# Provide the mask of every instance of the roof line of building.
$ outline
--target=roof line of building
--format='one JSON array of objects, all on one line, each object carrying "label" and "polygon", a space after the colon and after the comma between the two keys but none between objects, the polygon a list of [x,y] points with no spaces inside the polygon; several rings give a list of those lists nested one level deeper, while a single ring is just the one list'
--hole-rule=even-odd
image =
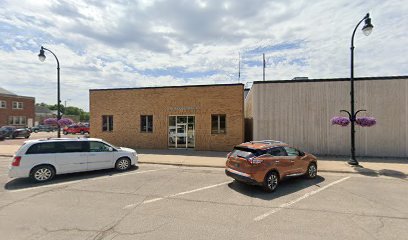
[{"label": "roof line of building", "polygon": [[[333,78],[329,79],[309,79],[289,80],[276,80],[258,81],[254,81],[253,84],[273,83],[290,83],[309,82],[327,82],[346,81],[350,81],[350,78]],[[382,77],[357,77],[353,79],[356,81],[375,80],[393,80],[404,79],[408,79],[408,76],[384,76]]]},{"label": "roof line of building", "polygon": [[242,83],[231,83],[229,84],[217,84],[199,85],[190,85],[172,86],[166,86],[152,87],[148,87],[130,88],[117,88],[99,89],[89,89],[89,91],[101,91],[120,90],[135,90],[154,89],[173,88],[177,88],[196,87],[210,87],[229,86],[244,86],[244,84]]},{"label": "roof line of building", "polygon": [[0,96],[8,97],[13,98],[18,98],[31,99],[35,99],[35,97],[24,96],[18,95],[4,94],[0,94]]}]

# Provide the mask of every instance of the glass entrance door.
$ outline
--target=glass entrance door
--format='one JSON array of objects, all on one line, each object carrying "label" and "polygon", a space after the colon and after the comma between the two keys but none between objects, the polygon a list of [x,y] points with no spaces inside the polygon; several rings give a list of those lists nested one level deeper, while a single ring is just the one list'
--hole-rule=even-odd
[{"label": "glass entrance door", "polygon": [[195,116],[169,116],[169,125],[168,138],[169,136],[168,144],[169,148],[195,148]]}]

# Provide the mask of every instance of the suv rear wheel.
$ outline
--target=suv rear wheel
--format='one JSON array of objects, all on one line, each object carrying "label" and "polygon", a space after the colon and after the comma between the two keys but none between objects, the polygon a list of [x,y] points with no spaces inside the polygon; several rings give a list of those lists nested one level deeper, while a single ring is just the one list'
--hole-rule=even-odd
[{"label": "suv rear wheel", "polygon": [[275,171],[270,171],[265,178],[264,184],[263,186],[265,190],[265,191],[269,192],[273,192],[277,187],[279,183],[279,176],[277,172]]},{"label": "suv rear wheel", "polygon": [[51,180],[55,175],[55,171],[53,167],[45,165],[41,165],[43,166],[38,166],[34,168],[31,172],[30,177],[33,181],[38,182],[43,182]]}]

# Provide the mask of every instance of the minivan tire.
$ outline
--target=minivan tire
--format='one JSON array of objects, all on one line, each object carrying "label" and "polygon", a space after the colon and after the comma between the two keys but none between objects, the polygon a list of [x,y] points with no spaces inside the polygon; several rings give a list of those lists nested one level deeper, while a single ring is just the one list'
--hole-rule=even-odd
[{"label": "minivan tire", "polygon": [[69,133],[65,131],[64,132],[63,130],[63,134],[66,135]]},{"label": "minivan tire", "polygon": [[35,182],[45,182],[51,180],[55,175],[55,170],[52,166],[46,165],[41,165],[32,169],[30,174],[30,178]]},{"label": "minivan tire", "polygon": [[316,163],[312,162],[313,163],[310,163],[305,174],[306,178],[312,179],[316,178],[317,174],[317,167]]},{"label": "minivan tire", "polygon": [[279,183],[279,174],[275,171],[270,171],[266,176],[264,182],[263,187],[266,192],[272,192],[278,187]]},{"label": "minivan tire", "polygon": [[131,166],[131,162],[130,159],[123,157],[124,158],[120,158],[116,161],[115,165],[115,169],[119,171],[124,171],[128,170]]}]

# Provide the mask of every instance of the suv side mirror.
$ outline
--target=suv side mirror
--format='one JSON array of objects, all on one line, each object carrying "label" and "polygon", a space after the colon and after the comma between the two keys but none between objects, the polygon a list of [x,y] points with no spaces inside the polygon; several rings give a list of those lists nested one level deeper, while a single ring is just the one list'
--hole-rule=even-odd
[{"label": "suv side mirror", "polygon": [[298,151],[298,156],[305,156],[305,153],[299,150]]},{"label": "suv side mirror", "polygon": [[113,151],[113,148],[112,147],[108,147],[108,151],[111,152]]}]

